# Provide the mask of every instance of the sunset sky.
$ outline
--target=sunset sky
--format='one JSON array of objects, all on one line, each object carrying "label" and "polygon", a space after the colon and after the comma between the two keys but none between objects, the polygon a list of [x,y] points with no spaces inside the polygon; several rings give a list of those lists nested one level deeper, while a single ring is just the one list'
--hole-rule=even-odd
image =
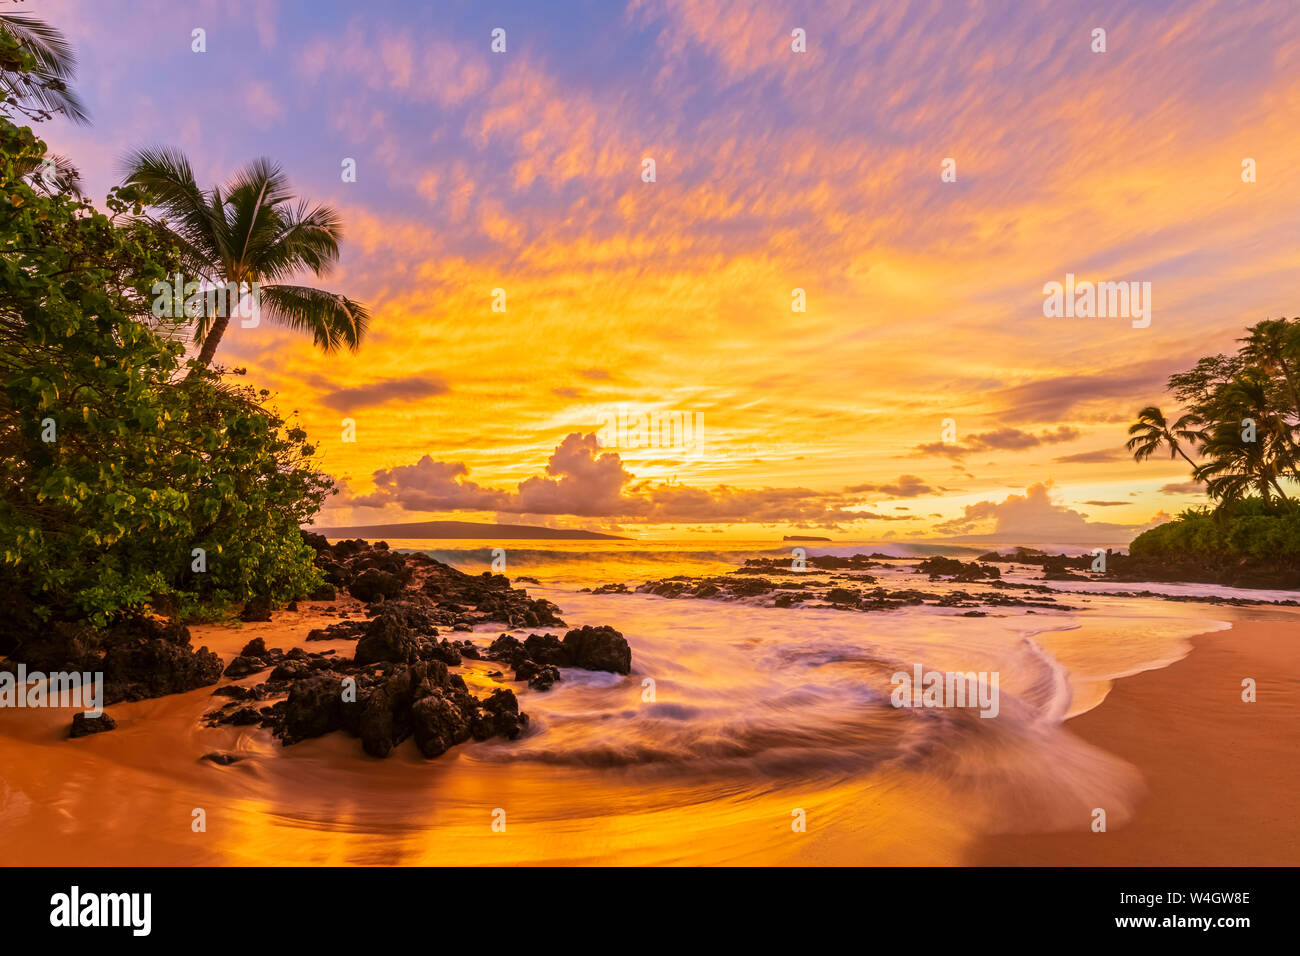
[{"label": "sunset sky", "polygon": [[[206,187],[263,154],[281,162],[300,194],[337,207],[346,225],[342,265],[317,284],[368,303],[374,320],[359,354],[320,355],[307,339],[269,325],[231,329],[218,352],[320,439],[322,466],[346,485],[318,521],[323,525],[446,518],[543,524],[650,535],[929,537],[992,533],[1026,542],[1123,543],[1155,518],[1197,501],[1180,462],[1132,463],[1121,447],[1135,410],[1165,397],[1163,380],[1204,355],[1231,349],[1247,323],[1300,312],[1300,22],[1294,2],[926,3],[519,2],[49,0],[16,6],[65,30],[81,58],[77,81],[94,125],[44,124],[41,135],[82,170],[88,195],[101,202],[128,148],[155,143],[183,148]],[[1151,282],[1153,318],[1144,330],[1124,318],[1043,318],[1043,286],[1070,273],[1082,279]],[[700,416],[702,441],[692,449],[597,447],[602,411],[674,410]],[[355,419],[357,442],[341,442],[341,419]],[[806,30],[807,53],[791,51],[792,29]],[[957,182],[940,181],[943,159],[955,159]],[[806,290],[807,312],[792,312],[792,289]],[[191,52],[193,29],[206,30],[206,53]],[[506,53],[489,50],[496,27],[506,30]],[[1244,158],[1256,160],[1257,183],[1242,182]],[[356,183],[341,181],[344,159],[356,159]],[[1091,52],[1096,27],[1106,29],[1106,53]],[[956,441],[940,442],[944,418],[955,420]],[[493,289],[506,290],[506,312],[492,312]],[[642,181],[644,158],[655,160],[656,182]]]}]

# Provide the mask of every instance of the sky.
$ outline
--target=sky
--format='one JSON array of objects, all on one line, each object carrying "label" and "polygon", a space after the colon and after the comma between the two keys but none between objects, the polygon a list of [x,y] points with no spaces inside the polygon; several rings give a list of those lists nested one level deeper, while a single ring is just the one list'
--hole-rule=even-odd
[{"label": "sky", "polygon": [[[1201,499],[1180,460],[1134,464],[1123,449],[1127,424],[1144,404],[1169,405],[1163,382],[1202,356],[1232,349],[1247,324],[1300,312],[1295,279],[1300,253],[1300,9],[1294,1],[1091,3],[601,2],[433,3],[396,0],[35,0],[15,6],[63,29],[75,46],[92,126],[44,123],[42,136],[81,169],[88,195],[99,200],[119,180],[122,154],[147,143],[183,148],[203,185],[217,184],[259,155],[281,162],[298,194],[336,207],[346,225],[340,265],[315,284],[368,304],[372,329],[358,353],[319,354],[309,340],[269,324],[231,329],[217,354],[319,439],[322,468],[341,482],[318,525],[438,519],[532,523],[662,537],[808,535],[881,540],[987,535],[1030,542],[1117,543]],[[1149,318],[1045,316],[1044,286],[1075,281],[1138,283],[1149,291]],[[688,425],[645,434],[643,416]]]}]

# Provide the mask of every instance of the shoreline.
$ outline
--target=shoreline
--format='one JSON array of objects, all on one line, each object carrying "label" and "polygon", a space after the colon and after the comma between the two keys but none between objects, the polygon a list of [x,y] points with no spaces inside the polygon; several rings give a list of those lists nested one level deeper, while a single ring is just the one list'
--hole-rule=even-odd
[{"label": "shoreline", "polygon": [[[1009,722],[971,738],[959,725],[935,727],[917,761],[893,759],[862,767],[863,751],[833,760],[848,740],[892,739],[898,729],[859,720],[851,708],[826,711],[844,735],[784,713],[740,712],[741,728],[760,733],[751,752],[719,752],[696,769],[657,773],[657,766],[694,717],[761,686],[776,700],[793,689],[781,679],[796,657],[754,663],[764,647],[818,656],[833,635],[897,646],[897,653],[927,653],[906,636],[913,604],[866,624],[834,604],[799,608],[705,600],[667,601],[654,593],[541,592],[565,607],[511,586],[486,588],[491,577],[439,572],[417,561],[420,573],[374,618],[350,589],[245,621],[195,624],[190,639],[213,650],[227,670],[259,644],[287,670],[329,653],[331,663],[358,653],[374,622],[409,606],[412,596],[458,609],[439,625],[451,638],[495,643],[502,632],[528,633],[478,607],[481,599],[513,596],[509,607],[521,612],[552,608],[575,625],[609,625],[628,635],[637,655],[629,676],[568,672],[555,692],[528,684],[503,661],[477,654],[457,655],[464,689],[478,697],[508,689],[542,734],[461,743],[432,763],[412,738],[373,754],[353,732],[312,734],[289,747],[262,732],[284,725],[268,698],[224,704],[213,686],[114,706],[118,729],[71,743],[54,712],[25,712],[0,735],[0,758],[32,769],[0,793],[0,830],[9,827],[14,854],[109,862],[120,849],[116,806],[145,807],[144,821],[171,820],[162,831],[142,822],[128,840],[141,860],[172,865],[266,861],[290,865],[330,858],[369,863],[739,865],[1116,865],[1290,863],[1297,859],[1295,749],[1300,746],[1298,612],[1285,607],[1225,607],[1219,631],[1192,606],[1128,600],[1114,605],[1081,591],[1076,625],[1062,628],[1055,616],[1010,618],[1040,624],[1041,650],[1078,678],[1069,706],[1095,701],[1072,718]],[[330,553],[328,564],[352,584],[378,585],[401,570],[385,552]],[[980,651],[970,637],[987,629],[958,612],[925,617],[926,628],[967,653]],[[798,670],[794,689],[820,679],[825,693],[861,684],[852,660],[845,672]],[[931,599],[1005,599],[1001,593],[965,594],[971,582],[930,581]],[[638,723],[643,675],[657,676],[663,712]],[[493,808],[510,808],[511,838],[483,840]],[[263,660],[248,672],[224,676],[247,691],[277,673]],[[187,815],[197,806],[211,814],[213,838],[194,838]],[[1112,815],[1108,834],[1091,833],[1089,811],[1100,804]],[[1240,703],[1241,676],[1258,680],[1260,703]],[[792,838],[791,809],[805,812],[812,825]],[[802,771],[780,771],[796,753],[810,761]],[[730,732],[725,713],[713,718],[714,735]],[[266,721],[234,719],[252,705]],[[817,640],[791,640],[794,622]],[[27,837],[56,831],[56,847]],[[729,758],[750,761],[739,776]],[[729,637],[742,617],[744,640]]]},{"label": "shoreline", "polygon": [[[981,837],[968,849],[965,864],[988,866],[1204,866],[1295,865],[1300,858],[1300,762],[1300,643],[1296,629],[1300,616],[1275,610],[1243,615],[1228,629],[1197,635],[1191,653],[1170,665],[1116,680],[1101,704],[1066,721],[1065,729],[1084,741],[1136,766],[1147,788],[1130,822],[1111,825],[1106,833],[1093,833],[1090,819],[1081,819],[1077,832],[1017,833]],[[1242,702],[1242,679],[1255,679],[1257,702]]]}]

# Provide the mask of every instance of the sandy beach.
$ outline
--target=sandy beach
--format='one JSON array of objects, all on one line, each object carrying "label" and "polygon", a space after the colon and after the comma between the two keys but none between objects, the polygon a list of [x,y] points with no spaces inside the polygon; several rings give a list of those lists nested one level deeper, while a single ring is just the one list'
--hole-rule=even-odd
[{"label": "sandy beach", "polygon": [[[120,727],[85,740],[67,741],[68,714],[49,710],[14,711],[0,733],[0,826],[13,862],[181,864],[342,862],[362,864],[1127,865],[1290,864],[1300,857],[1295,825],[1299,614],[1288,609],[1092,599],[1073,627],[1069,615],[1035,625],[1046,658],[1019,635],[1035,618],[1020,614],[977,621],[914,609],[873,615],[547,590],[573,623],[611,623],[630,636],[635,673],[629,678],[570,670],[557,688],[542,694],[500,674],[500,663],[466,659],[459,669],[476,695],[511,685],[533,717],[532,732],[520,740],[467,743],[430,762],[408,741],[382,762],[364,754],[357,739],[338,732],[286,748],[256,727],[205,726],[202,717],[220,703],[210,687],[110,708]],[[1018,695],[998,723],[899,716],[860,693],[873,675],[866,654],[929,659],[955,649],[963,661],[990,654]],[[194,625],[191,636],[230,663],[248,640],[350,656],[352,640],[304,641],[344,613],[364,619],[363,605],[343,596],[255,623]],[[660,711],[643,711],[643,676],[657,675]],[[1109,833],[1091,833],[1090,809],[1108,808]],[[508,835],[488,827],[495,808],[509,809]],[[205,809],[209,830],[194,834],[189,823],[194,807]],[[1258,702],[1240,701],[1245,676],[1258,682]],[[1068,705],[1084,712],[1063,722],[1043,715]],[[228,767],[199,758],[215,751],[240,757]],[[795,808],[807,812],[808,832],[791,832]],[[1058,666],[1077,675],[1063,696]],[[486,645],[499,629],[484,626],[473,635]],[[245,686],[267,679],[264,672],[240,679]],[[1202,634],[1216,617],[1226,629]]]},{"label": "sandy beach", "polygon": [[[626,691],[614,684],[523,696],[546,732],[527,741],[474,744],[430,764],[408,746],[389,762],[363,756],[356,741],[339,733],[284,749],[258,731],[200,727],[199,717],[214,705],[210,688],[111,708],[122,725],[116,732],[81,741],[66,741],[67,714],[51,711],[15,711],[0,738],[0,755],[10,770],[0,790],[0,820],[13,862],[296,863],[331,860],[361,863],[608,863],[1099,865],[1283,865],[1299,859],[1297,769],[1300,614],[1282,609],[1235,608],[1232,628],[1194,637],[1190,654],[1167,666],[1116,679],[1102,703],[1050,732],[1054,763],[1031,748],[1006,758],[1010,776],[988,778],[973,790],[929,761],[905,771],[847,778],[802,772],[786,785],[722,772],[667,777],[587,764],[613,728],[607,718],[594,741],[573,720],[590,710],[627,711]],[[198,625],[194,636],[230,661],[250,637],[290,645],[331,620],[305,608],[256,625]],[[1133,788],[1117,787],[1109,833],[1092,833],[1086,807],[1053,780],[1089,790],[1105,778],[1137,781]],[[493,839],[484,821],[501,804],[512,808],[510,836]],[[792,805],[807,809],[813,824],[806,835],[791,837],[788,821]],[[673,613],[685,631],[693,605],[659,601],[654,619]],[[239,752],[246,759],[230,768],[196,759],[212,750]],[[207,835],[189,832],[192,807],[206,807],[212,824]],[[492,662],[467,662],[466,679],[480,691]],[[636,641],[646,671],[664,673],[647,640]],[[1258,702],[1241,702],[1241,680],[1257,681]],[[744,620],[752,636],[769,610],[750,610]],[[992,827],[1019,825],[1038,832],[989,836]],[[1010,815],[1004,809],[1029,792],[1039,796]],[[1072,813],[1082,817],[1076,833],[1061,829]],[[529,747],[546,759],[513,760]],[[1033,805],[1052,816],[1028,823]],[[742,667],[741,658],[724,657],[724,670]],[[1138,618],[1129,625],[1142,633],[1154,625]],[[347,642],[320,642],[340,652],[350,652]],[[358,615],[359,603],[339,602]]]},{"label": "sandy beach", "polygon": [[[1198,636],[1190,655],[1170,666],[1118,680],[1102,705],[1067,722],[1067,728],[1085,740],[1137,766],[1148,789],[1132,821],[1103,833],[1091,833],[1088,820],[1081,822],[1078,832],[987,837],[973,845],[968,863],[984,865],[1190,866],[1295,865],[1300,858],[1300,762],[1300,616],[1282,610],[1242,611],[1231,629]],[[1257,682],[1257,702],[1242,702],[1242,679],[1249,677]]]}]

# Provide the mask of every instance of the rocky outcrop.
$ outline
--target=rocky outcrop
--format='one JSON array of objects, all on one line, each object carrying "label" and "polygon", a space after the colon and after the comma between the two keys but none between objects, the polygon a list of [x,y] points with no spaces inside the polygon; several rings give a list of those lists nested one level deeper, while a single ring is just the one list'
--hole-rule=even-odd
[{"label": "rocky outcrop", "polygon": [[510,627],[565,627],[557,606],[547,600],[531,598],[524,589],[512,587],[507,577],[486,572],[480,575],[469,575],[420,553],[404,554],[391,551],[383,541],[372,545],[360,540],[343,540],[331,545],[321,536],[305,533],[303,539],[317,551],[316,564],[325,574],[328,585],[342,589],[370,606],[395,600],[418,605],[418,598],[424,597],[423,611],[431,616],[427,624],[465,631],[480,623],[494,622]]},{"label": "rocky outcrop", "polygon": [[384,759],[402,742],[412,737],[421,753],[432,758],[465,741],[500,736],[516,739],[527,725],[527,716],[520,712],[513,692],[497,690],[484,702],[472,696],[460,675],[450,673],[443,661],[429,660],[394,666],[388,662],[375,671],[348,661],[333,661],[330,669],[306,672],[286,680],[288,699],[259,709],[249,702],[285,690],[274,681],[250,690],[248,694],[207,715],[211,724],[259,723],[288,745],[341,729],[360,739],[364,753]]},{"label": "rocky outcrop", "polygon": [[250,640],[226,668],[227,676],[238,680],[270,670],[266,680],[251,686],[226,685],[213,693],[224,702],[206,716],[209,724],[260,725],[288,745],[340,730],[360,739],[363,752],[380,759],[409,738],[425,757],[435,757],[464,742],[499,737],[516,739],[529,723],[511,689],[497,688],[483,700],[471,694],[462,676],[449,670],[467,659],[501,660],[515,668],[515,678],[535,690],[547,690],[561,679],[561,666],[630,673],[631,650],[623,636],[609,627],[572,629],[563,638],[547,633],[530,634],[523,640],[503,634],[484,651],[469,639],[453,640],[440,636],[440,629],[467,630],[487,620],[515,626],[564,626],[555,604],[531,598],[499,574],[467,575],[421,554],[396,554],[381,542],[342,541],[333,545],[309,533],[303,538],[318,551],[317,562],[336,586],[367,602],[368,620],[345,620],[307,633],[306,641],[356,640],[351,659],[335,653],[267,648],[262,638]]},{"label": "rocky outcrop", "polygon": [[105,635],[88,624],[63,621],[55,621],[38,631],[21,636],[8,656],[16,663],[25,663],[29,669],[48,673],[56,671],[84,671],[96,669],[103,655]]},{"label": "rocky outcrop", "polygon": [[[926,559],[915,565],[898,567],[904,559],[876,553],[846,557],[816,558],[823,567],[813,567],[814,558],[808,558],[809,567],[803,571],[791,571],[789,559],[751,559],[730,574],[697,577],[679,575],[638,585],[631,591],[676,599],[688,598],[733,601],[783,608],[799,606],[830,607],[839,610],[876,612],[926,604],[942,607],[974,607],[979,605],[1074,610],[1072,605],[1058,602],[1051,587],[1001,581],[1001,569],[989,564],[939,557]],[[913,588],[889,589],[877,584],[877,577],[863,572],[864,567],[892,567],[928,575],[931,581],[946,579],[948,583],[980,583],[993,590],[976,593],[961,591],[944,593]],[[630,593],[622,584],[596,587],[592,593],[615,594]],[[774,578],[754,576],[754,570],[761,568]]]},{"label": "rocky outcrop", "polygon": [[562,645],[572,666],[589,670],[609,671],[626,675],[631,671],[631,649],[623,635],[611,627],[605,626],[595,627],[585,626],[570,631],[565,635]]},{"label": "rocky outcrop", "polygon": [[395,615],[382,612],[366,626],[365,634],[357,644],[355,661],[359,666],[386,661],[412,663],[420,659],[420,635]]},{"label": "rocky outcrop", "polygon": [[125,619],[102,631],[82,623],[54,622],[41,632],[18,642],[9,656],[13,664],[24,663],[30,670],[104,673],[104,703],[132,701],[178,693],[213,684],[220,679],[223,667],[220,658],[205,647],[195,650],[191,645],[190,631],[185,626],[151,617],[139,616]]},{"label": "rocky outcrop", "polygon": [[240,679],[267,668],[269,663],[259,659],[240,655],[233,659],[223,672],[223,676],[234,679]]},{"label": "rocky outcrop", "polygon": [[959,560],[942,556],[934,556],[922,560],[915,569],[921,573],[928,574],[932,580],[942,577],[947,577],[955,581],[967,582],[983,579],[998,579],[1001,575],[1000,569],[992,565],[975,562],[966,563]]},{"label": "rocky outcrop", "polygon": [[204,646],[197,651],[192,648],[189,630],[181,624],[139,618],[111,628],[104,637],[105,652],[97,670],[103,671],[105,684],[105,703],[142,700],[187,691],[214,684],[221,678],[222,660]]},{"label": "rocky outcrop", "polygon": [[483,657],[509,664],[515,671],[514,680],[527,681],[532,689],[547,690],[562,678],[558,668],[568,667],[628,674],[631,669],[631,647],[621,633],[609,626],[585,627],[570,630],[562,639],[552,634],[531,634],[521,642],[511,635],[502,634],[489,646]]},{"label": "rocky outcrop", "polygon": [[[981,562],[1013,563],[1040,567],[1045,581],[1096,580],[1129,583],[1145,582],[1210,584],[1247,589],[1300,590],[1300,568],[1277,560],[1221,557],[1208,554],[1181,554],[1153,556],[1138,556],[1106,549],[1104,570],[1093,570],[1097,555],[1090,553],[1077,555],[1049,554],[1036,549],[1020,547],[1007,554],[992,552],[979,556]],[[1177,600],[1182,598],[1156,594],[1168,600]]]},{"label": "rocky outcrop", "polygon": [[343,726],[341,718],[343,697],[341,676],[332,673],[314,676],[293,683],[285,707],[276,715],[280,721],[271,721],[272,726],[276,726],[287,743],[324,735]]},{"label": "rocky outcrop", "polygon": [[[809,555],[796,562],[793,555],[776,558],[752,558],[746,560],[743,567],[731,573],[735,574],[743,574],[761,571],[766,574],[780,574],[834,571],[863,571],[881,566],[874,555],[857,554],[847,557],[824,555]],[[867,580],[875,580],[866,575]]]},{"label": "rocky outcrop", "polygon": [[526,681],[530,688],[541,691],[549,690],[554,684],[562,679],[558,667],[550,664],[540,664],[532,660],[524,659],[515,668],[514,680],[519,681]]},{"label": "rocky outcrop", "polygon": [[354,597],[366,603],[393,597],[401,593],[404,587],[404,582],[400,576],[388,571],[371,568],[363,571],[348,585],[348,591]]}]

